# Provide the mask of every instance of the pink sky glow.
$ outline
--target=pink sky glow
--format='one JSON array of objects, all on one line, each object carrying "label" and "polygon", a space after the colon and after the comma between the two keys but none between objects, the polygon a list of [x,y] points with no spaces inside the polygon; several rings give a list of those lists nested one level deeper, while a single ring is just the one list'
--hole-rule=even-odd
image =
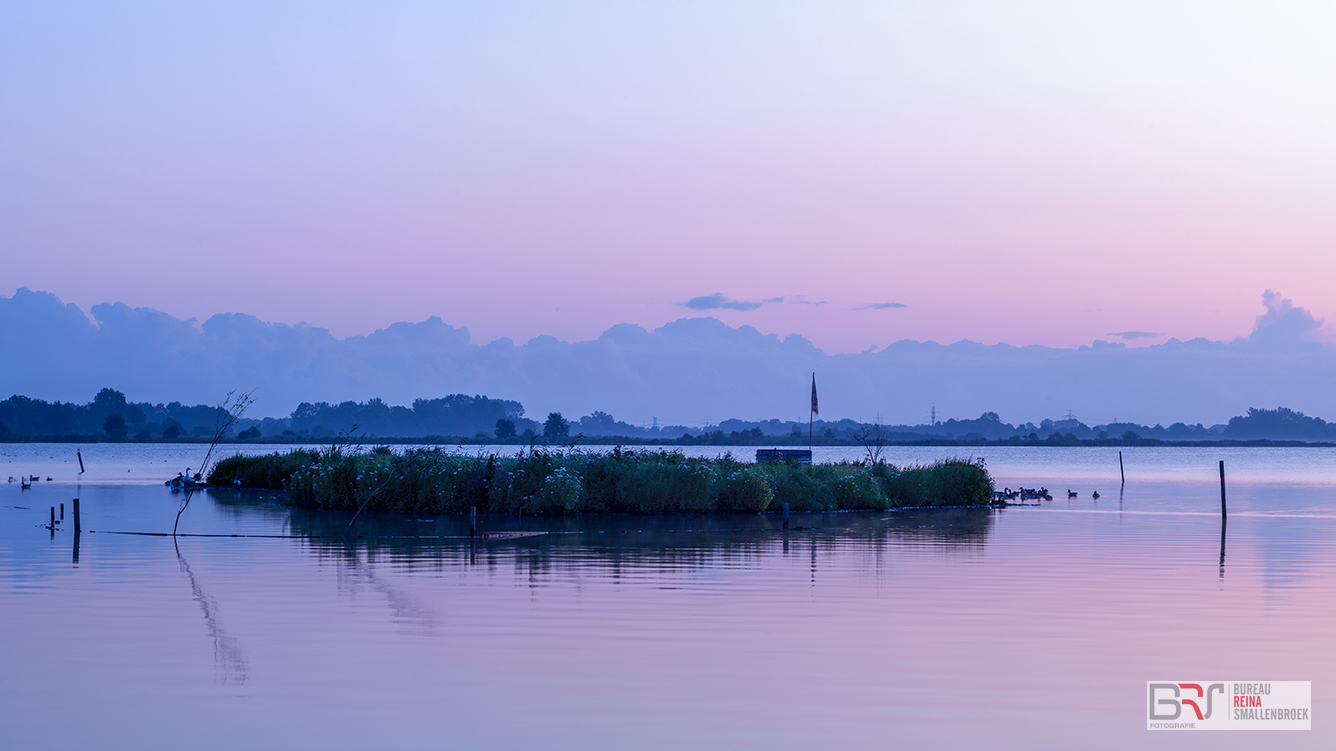
[{"label": "pink sky glow", "polygon": [[[1331,96],[1336,10],[1328,4],[1117,3],[989,3],[849,4],[601,4],[354,8],[259,4],[193,10],[135,5],[70,15],[42,5],[4,10],[0,26],[0,295],[28,285],[82,306],[113,300],[202,319],[225,310],[327,327],[340,337],[434,315],[471,331],[475,342],[550,334],[566,340],[590,339],[617,322],[651,326],[704,314],[776,334],[801,333],[829,352],[854,352],[900,339],[1073,346],[1127,331],[1153,332],[1130,345],[1182,338],[1230,339],[1250,332],[1264,290],[1274,288],[1320,317],[1336,320],[1336,97]],[[683,303],[713,293],[760,308],[692,310]]]}]

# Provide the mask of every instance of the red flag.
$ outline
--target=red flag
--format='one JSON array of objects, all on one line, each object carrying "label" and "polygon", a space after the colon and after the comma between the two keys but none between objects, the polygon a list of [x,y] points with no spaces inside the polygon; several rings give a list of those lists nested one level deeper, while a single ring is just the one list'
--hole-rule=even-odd
[{"label": "red flag", "polygon": [[811,412],[814,414],[819,414],[817,390],[815,380],[815,375],[813,372],[812,381],[811,404]]}]

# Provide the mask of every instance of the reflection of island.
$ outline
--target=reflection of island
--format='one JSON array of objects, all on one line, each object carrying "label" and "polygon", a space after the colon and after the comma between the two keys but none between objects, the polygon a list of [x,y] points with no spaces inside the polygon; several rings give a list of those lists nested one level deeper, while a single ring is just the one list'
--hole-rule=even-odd
[{"label": "reflection of island", "polygon": [[792,514],[790,531],[784,532],[778,515],[735,514],[634,516],[609,514],[574,517],[491,516],[479,518],[479,531],[523,530],[548,534],[498,542],[470,541],[467,515],[428,514],[416,518],[399,514],[365,514],[356,522],[354,539],[342,537],[350,515],[289,508],[287,528],[291,534],[308,536],[306,542],[318,555],[341,559],[358,579],[364,577],[370,562],[382,558],[416,567],[455,566],[513,567],[518,575],[533,579],[548,573],[563,572],[577,577],[588,573],[591,564],[617,573],[625,569],[649,568],[661,571],[754,563],[776,554],[787,554],[792,544],[814,556],[857,548],[870,553],[875,566],[889,547],[923,548],[950,556],[981,556],[998,510],[989,508],[941,508],[874,512]]},{"label": "reflection of island", "polygon": [[181,553],[178,545],[176,552],[181,569],[190,579],[193,597],[202,609],[207,629],[213,641],[215,662],[222,670],[221,682],[225,684],[244,684],[247,677],[247,665],[235,638],[225,634],[218,620],[218,606],[216,600],[204,593],[187,561]]},{"label": "reflection of island", "polygon": [[888,517],[886,529],[892,538],[906,542],[915,542],[939,546],[956,551],[981,550],[992,528],[994,517],[1000,512],[990,509],[968,508],[952,508],[948,509],[918,509],[902,511]]}]

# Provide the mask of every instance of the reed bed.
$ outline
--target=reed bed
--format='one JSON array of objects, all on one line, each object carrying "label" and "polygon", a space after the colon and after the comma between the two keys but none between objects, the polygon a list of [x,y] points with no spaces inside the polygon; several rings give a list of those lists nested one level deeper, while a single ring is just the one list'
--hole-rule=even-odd
[{"label": "reed bed", "polygon": [[787,503],[793,511],[880,510],[897,507],[981,506],[993,503],[993,483],[982,461],[946,460],[928,465],[900,468],[884,463],[846,462],[809,465],[794,463],[756,464],[740,462],[730,455],[711,459],[686,457],[679,451],[640,451],[617,449],[611,452],[533,448],[511,457],[492,453],[467,454],[438,449],[350,451],[337,445],[316,451],[301,450],[258,456],[238,456],[218,461],[208,479],[209,484],[282,489],[296,506],[332,510],[356,510],[366,504],[366,511],[459,513],[475,506],[480,513],[525,513],[554,515],[588,513],[766,512]]}]

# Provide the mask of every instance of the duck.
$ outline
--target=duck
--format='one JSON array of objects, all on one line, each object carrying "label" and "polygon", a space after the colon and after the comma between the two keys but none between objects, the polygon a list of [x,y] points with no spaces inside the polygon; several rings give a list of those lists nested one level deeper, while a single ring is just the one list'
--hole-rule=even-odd
[{"label": "duck", "polygon": [[1068,499],[1072,498],[1076,498],[1078,495],[1078,493],[1069,489],[1068,488],[1067,494]]},{"label": "duck", "polygon": [[1092,498],[1094,499],[1098,499],[1101,495],[1096,491],[1092,493]]}]

